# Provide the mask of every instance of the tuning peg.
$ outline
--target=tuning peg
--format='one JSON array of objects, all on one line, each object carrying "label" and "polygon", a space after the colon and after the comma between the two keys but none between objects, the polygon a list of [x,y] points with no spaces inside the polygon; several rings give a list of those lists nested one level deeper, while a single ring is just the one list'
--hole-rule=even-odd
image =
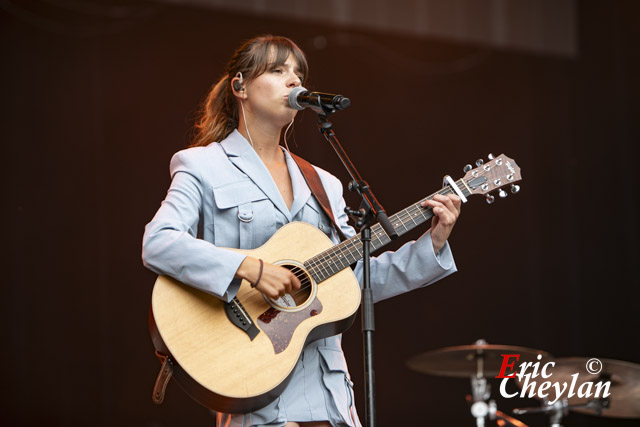
[{"label": "tuning peg", "polygon": [[511,192],[514,194],[518,193],[520,190],[520,186],[515,184],[512,184],[511,187]]},{"label": "tuning peg", "polygon": [[494,155],[491,153],[489,153],[487,157],[488,157],[489,160],[493,160],[494,159]]},{"label": "tuning peg", "polygon": [[473,169],[472,165],[468,164],[464,166],[463,171],[465,173],[466,173]]},{"label": "tuning peg", "polygon": [[495,197],[493,195],[489,194],[487,194],[486,197],[486,201],[488,204],[492,204],[495,200]]},{"label": "tuning peg", "polygon": [[476,159],[475,165],[479,167],[483,165],[484,161],[482,159],[478,159],[477,161]]},{"label": "tuning peg", "polygon": [[507,192],[506,192],[502,189],[500,189],[499,192],[499,197],[502,198],[506,198],[508,194]]}]

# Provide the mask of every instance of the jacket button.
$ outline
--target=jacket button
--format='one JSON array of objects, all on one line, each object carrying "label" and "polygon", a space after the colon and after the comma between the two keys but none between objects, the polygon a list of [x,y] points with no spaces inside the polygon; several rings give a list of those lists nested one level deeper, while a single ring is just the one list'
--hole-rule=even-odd
[{"label": "jacket button", "polygon": [[243,211],[238,213],[238,218],[243,222],[249,222],[253,220],[254,216],[252,211]]},{"label": "jacket button", "polygon": [[318,227],[321,231],[324,231],[324,227],[322,223],[320,223],[319,222]]}]

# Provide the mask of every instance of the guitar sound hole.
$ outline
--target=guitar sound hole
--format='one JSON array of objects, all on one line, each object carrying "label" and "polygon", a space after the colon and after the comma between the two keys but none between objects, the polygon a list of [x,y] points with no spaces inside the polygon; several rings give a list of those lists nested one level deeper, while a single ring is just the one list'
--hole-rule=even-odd
[{"label": "guitar sound hole", "polygon": [[293,272],[301,282],[301,286],[299,290],[295,291],[292,295],[296,303],[296,306],[300,306],[309,300],[309,298],[311,295],[312,287],[310,278],[307,272],[296,266],[290,265],[282,265],[286,268]]},{"label": "guitar sound hole", "polygon": [[268,302],[275,308],[282,311],[299,311],[309,305],[315,296],[315,284],[303,266],[289,263],[285,261],[277,264],[288,269],[297,277],[301,284],[300,289],[277,299],[268,299]]}]

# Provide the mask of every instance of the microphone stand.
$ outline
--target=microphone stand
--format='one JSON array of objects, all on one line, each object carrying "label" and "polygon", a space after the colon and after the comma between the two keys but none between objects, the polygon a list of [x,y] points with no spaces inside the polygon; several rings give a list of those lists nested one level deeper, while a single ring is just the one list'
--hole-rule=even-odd
[{"label": "microphone stand", "polygon": [[310,106],[319,116],[318,126],[320,131],[331,145],[350,175],[352,180],[348,187],[350,191],[358,192],[362,198],[360,209],[356,211],[346,207],[345,212],[356,220],[356,226],[360,228],[363,259],[363,298],[361,307],[364,355],[365,390],[365,423],[367,427],[375,427],[376,423],[375,400],[373,333],[375,329],[374,318],[374,307],[372,290],[370,284],[370,252],[371,232],[370,227],[374,218],[378,220],[387,235],[393,240],[398,237],[383,208],[373,194],[367,182],[363,180],[336,137],[332,127],[332,123],[327,120],[328,115],[336,111],[318,102],[318,106]]}]

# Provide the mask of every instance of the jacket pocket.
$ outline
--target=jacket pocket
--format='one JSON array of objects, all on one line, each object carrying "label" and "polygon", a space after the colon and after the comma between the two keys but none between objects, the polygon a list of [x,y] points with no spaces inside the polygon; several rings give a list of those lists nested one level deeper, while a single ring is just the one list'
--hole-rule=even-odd
[{"label": "jacket pocket", "polygon": [[345,358],[341,349],[323,346],[319,346],[318,350],[322,359],[323,378],[323,382],[332,397],[332,406],[337,416],[348,426],[360,426],[354,404],[353,383],[350,378]]},{"label": "jacket pocket", "polygon": [[213,225],[216,245],[244,249],[252,249],[261,245],[276,231],[275,216],[275,207],[269,198],[250,180],[245,180],[212,189],[215,203],[213,219]]}]

